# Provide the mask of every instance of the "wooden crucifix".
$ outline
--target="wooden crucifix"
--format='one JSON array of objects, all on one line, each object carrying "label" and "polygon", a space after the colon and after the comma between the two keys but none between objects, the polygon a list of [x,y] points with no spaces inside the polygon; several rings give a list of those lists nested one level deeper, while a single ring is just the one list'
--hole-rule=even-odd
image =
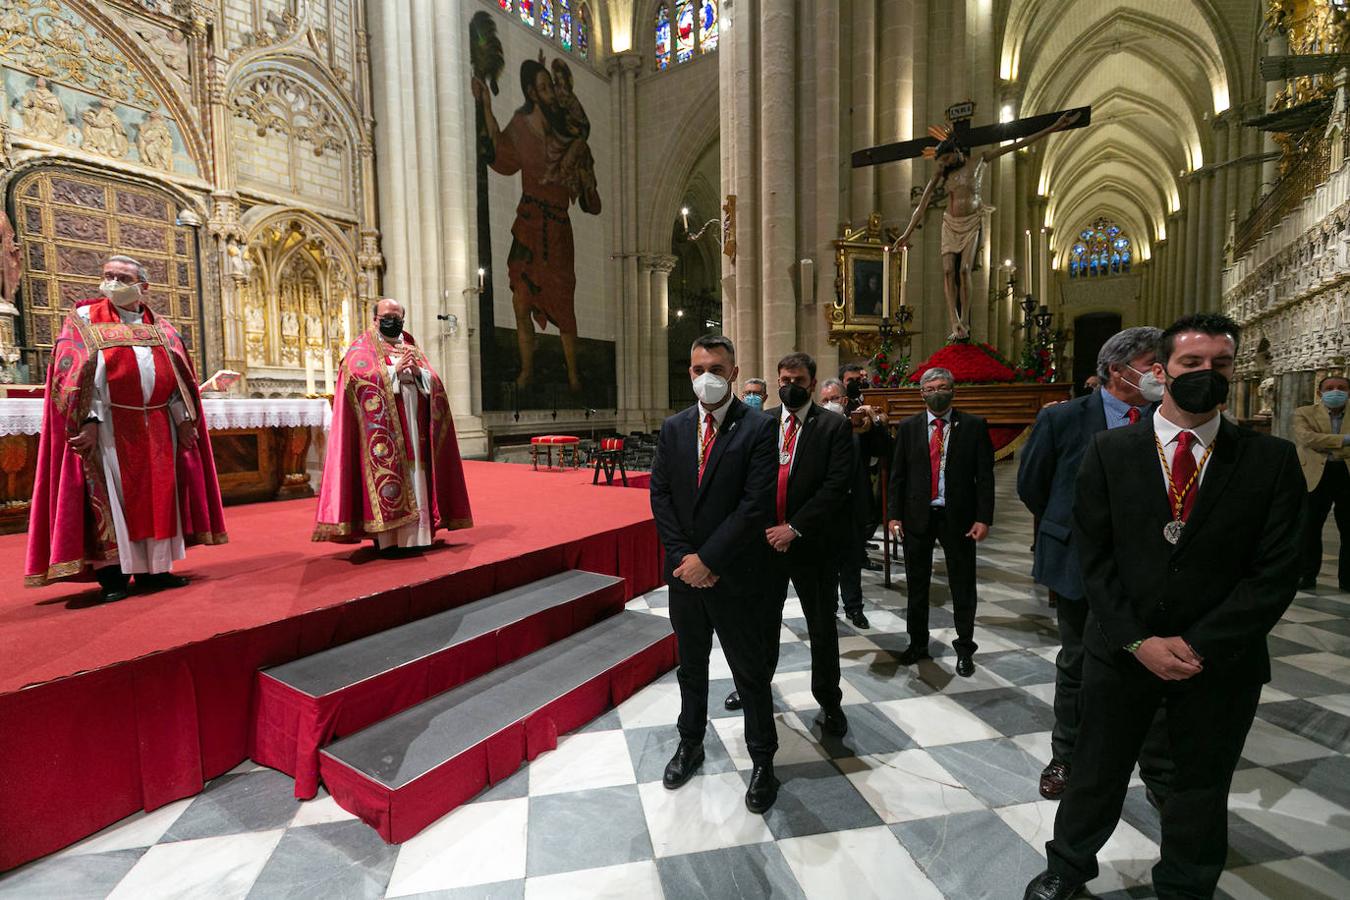
[{"label": "wooden crucifix", "polygon": [[[944,277],[944,291],[952,328],[949,341],[969,340],[970,273],[979,249],[981,226],[987,207],[982,200],[982,181],[985,166],[992,160],[1061,130],[1084,127],[1090,123],[1090,106],[971,128],[974,102],[968,101],[947,108],[948,125],[930,127],[926,137],[856,151],[851,158],[854,169],[922,156],[936,160],[938,169],[928,182],[908,225],[894,246],[907,248],[911,235],[923,217],[939,184],[945,186],[948,202],[943,218],[941,248]],[[975,158],[971,166],[971,149],[982,145],[994,145]]]}]

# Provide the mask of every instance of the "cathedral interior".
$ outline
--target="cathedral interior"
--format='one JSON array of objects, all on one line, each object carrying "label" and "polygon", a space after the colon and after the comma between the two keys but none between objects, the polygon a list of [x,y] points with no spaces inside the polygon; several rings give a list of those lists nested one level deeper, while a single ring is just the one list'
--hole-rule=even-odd
[{"label": "cathedral interior", "polygon": [[[1350,3],[1339,0],[0,0],[0,389],[40,384],[71,305],[97,293],[103,259],[129,254],[148,270],[148,305],[181,333],[201,380],[224,369],[241,375],[232,396],[264,399],[332,395],[332,371],[385,296],[402,303],[408,330],[444,381],[464,459],[525,461],[532,437],[552,433],[648,435],[696,399],[688,378],[692,340],[711,331],[735,340],[741,378],[768,377],[791,350],[812,354],[824,377],[855,359],[884,388],[950,343],[954,284],[968,336],[1029,380],[1079,390],[1112,333],[1204,312],[1226,313],[1244,329],[1226,411],[1240,424],[1280,438],[1350,354]],[[993,661],[971,682],[886,696],[876,672],[905,630],[903,603],[867,573],[874,630],[841,629],[845,690],[867,753],[887,764],[867,771],[811,742],[802,631],[789,599],[779,680],[785,764],[799,770],[799,793],[778,819],[748,822],[732,813],[748,767],[742,734],[714,717],[706,778],[736,788],[665,803],[658,781],[679,696],[672,674],[560,744],[554,759],[502,783],[401,847],[374,841],[326,795],[305,804],[257,797],[275,773],[247,763],[188,798],[0,877],[0,896],[803,897],[913,895],[956,898],[1013,896],[1040,867],[1055,808],[1033,788],[1049,733],[1055,635],[1026,550],[1034,530],[1002,466],[996,539],[980,547],[982,611]],[[1350,897],[1350,594],[1326,594],[1295,606],[1271,638],[1276,665],[1230,797],[1230,856],[1217,897]],[[1094,896],[1148,897],[1159,827],[1135,781]],[[945,220],[962,201],[954,184],[925,193],[938,164],[910,141],[968,132],[975,214],[959,272],[944,272]],[[661,588],[632,603],[663,615]]]}]

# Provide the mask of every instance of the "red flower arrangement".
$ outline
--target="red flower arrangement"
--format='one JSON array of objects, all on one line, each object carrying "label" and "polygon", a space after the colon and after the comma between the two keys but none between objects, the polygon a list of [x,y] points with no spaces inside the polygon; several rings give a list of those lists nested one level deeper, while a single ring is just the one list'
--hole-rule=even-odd
[{"label": "red flower arrangement", "polygon": [[916,385],[924,373],[931,368],[944,368],[950,370],[957,383],[995,383],[1026,382],[1049,383],[1054,380],[1054,371],[1049,350],[1043,349],[1035,352],[1031,367],[1014,365],[988,343],[961,342],[948,344],[937,351],[911,374],[908,380]]}]

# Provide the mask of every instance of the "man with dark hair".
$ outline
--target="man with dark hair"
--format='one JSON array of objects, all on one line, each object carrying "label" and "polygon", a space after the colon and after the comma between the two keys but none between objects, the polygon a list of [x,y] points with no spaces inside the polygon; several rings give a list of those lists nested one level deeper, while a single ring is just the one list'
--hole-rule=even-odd
[{"label": "man with dark hair", "polygon": [[670,596],[669,614],[678,641],[681,706],[678,722],[679,744],[663,775],[665,788],[675,790],[691,779],[705,758],[702,743],[707,724],[708,667],[713,633],[718,636],[744,707],[745,740],[753,765],[745,801],[752,813],[763,813],[775,802],[778,785],[772,769],[777,740],[763,637],[763,579],[770,555],[763,534],[772,519],[775,475],[774,419],[738,401],[730,386],[737,376],[734,345],[725,337],[709,334],[693,342],[689,369],[697,404],[664,420],[651,475],[651,507],[665,552],[665,574]]},{"label": "man with dark hair", "polygon": [[1048,870],[1029,883],[1024,896],[1033,900],[1066,900],[1097,875],[1096,854],[1116,828],[1135,761],[1158,708],[1165,707],[1169,755],[1176,767],[1171,792],[1161,807],[1161,859],[1153,870],[1153,888],[1160,897],[1212,897],[1227,856],[1227,794],[1270,667],[1265,637],[1294,598],[1299,569],[1299,537],[1304,491],[1294,446],[1233,425],[1220,416],[1240,334],[1235,322],[1213,313],[1184,317],[1163,333],[1159,359],[1151,369],[1166,391],[1158,410],[1135,425],[1099,433],[1081,463],[1074,506],[1075,534],[1090,613],[1085,630],[1081,721],[1074,753],[1074,774],[1060,802],[1053,839],[1047,844]]},{"label": "man with dark hair", "polygon": [[1338,582],[1341,591],[1350,591],[1350,544],[1344,539],[1350,528],[1350,474],[1346,471],[1350,462],[1350,433],[1345,417],[1350,381],[1345,375],[1327,375],[1320,380],[1317,389],[1320,403],[1296,408],[1293,419],[1294,437],[1307,487],[1308,497],[1300,588],[1311,589],[1315,587],[1323,553],[1322,534],[1326,519],[1333,506],[1339,539]]},{"label": "man with dark hair", "polygon": [[[1164,390],[1152,373],[1163,331],[1150,326],[1122,330],[1107,340],[1098,353],[1097,370],[1102,389],[1065,403],[1053,404],[1042,409],[1020,458],[1017,494],[1038,522],[1032,578],[1048,589],[1056,611],[1061,647],[1056,659],[1052,758],[1040,776],[1040,793],[1050,800],[1061,796],[1070,774],[1079,721],[1084,649],[1083,638],[1088,609],[1072,528],[1075,483],[1083,456],[1096,433],[1133,424],[1150,415]],[[1170,765],[1165,754],[1166,734],[1161,722],[1156,723],[1141,754],[1141,775],[1153,797],[1165,798]]]},{"label": "man with dark hair", "polygon": [[773,552],[765,578],[766,612],[762,625],[768,674],[771,678],[778,661],[783,609],[790,580],[798,595],[807,624],[811,651],[812,693],[821,710],[816,724],[833,736],[843,736],[848,724],[841,707],[838,637],[835,618],[838,557],[847,523],[847,501],[854,463],[848,420],[813,403],[817,366],[813,357],[801,352],[786,355],[778,364],[778,394],[782,405],[765,411],[778,423],[778,459],[775,516],[763,535]]},{"label": "man with dark hair", "polygon": [[920,393],[928,409],[899,423],[889,486],[888,531],[902,540],[908,601],[907,623],[910,645],[898,658],[906,666],[929,658],[929,595],[934,545],[941,544],[945,555],[955,628],[956,673],[963,678],[974,674],[973,655],[978,646],[973,639],[977,601],[976,576],[976,546],[987,537],[994,510],[993,447],[984,418],[953,408],[955,379],[949,370],[936,367],[928,369],[920,378]]},{"label": "man with dark hair", "polygon": [[[862,395],[867,382],[867,371],[863,363],[853,362],[840,366],[844,412],[850,417],[856,465],[850,490],[851,506],[847,543],[841,553],[839,567],[839,594],[845,616],[855,628],[867,629],[871,626],[863,608],[861,573],[864,568],[874,570],[880,567],[870,561],[867,554],[868,544],[880,523],[880,504],[872,479],[880,459],[887,458],[892,450],[884,413],[862,403]],[[827,387],[821,387],[822,402],[835,398],[827,395]]]}]

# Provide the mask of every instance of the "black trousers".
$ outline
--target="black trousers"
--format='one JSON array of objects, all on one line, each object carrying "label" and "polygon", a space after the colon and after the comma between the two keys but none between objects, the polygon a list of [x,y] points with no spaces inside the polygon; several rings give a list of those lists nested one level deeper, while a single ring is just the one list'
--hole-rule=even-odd
[{"label": "black trousers", "polygon": [[776,729],[762,640],[763,595],[759,592],[736,592],[720,586],[704,589],[691,588],[681,582],[673,582],[669,591],[669,609],[672,626],[677,638],[679,661],[677,676],[681,694],[681,710],[676,724],[682,740],[701,744],[707,727],[708,673],[713,633],[717,634],[742,701],[747,750],[755,763],[771,762],[777,747]]},{"label": "black trousers", "polygon": [[1336,523],[1340,538],[1338,569],[1338,584],[1343,589],[1350,589],[1350,543],[1345,539],[1350,532],[1350,472],[1345,461],[1327,461],[1321,480],[1315,489],[1309,493],[1304,527],[1303,576],[1315,578],[1321,567],[1323,551],[1323,530],[1328,515],[1334,506]]},{"label": "black trousers", "polygon": [[789,580],[797,592],[808,627],[811,658],[811,685],[813,697],[824,711],[839,708],[841,699],[838,633],[835,615],[837,603],[837,563],[833,560],[788,559],[778,560],[776,566],[766,574],[765,609],[761,631],[770,682],[776,670],[779,654],[782,617]]},{"label": "black trousers", "polygon": [[1165,708],[1169,754],[1176,766],[1174,786],[1161,811],[1161,858],[1153,870],[1153,884],[1159,898],[1211,898],[1227,856],[1227,799],[1232,777],[1257,707],[1262,685],[1252,682],[1233,682],[1223,671],[1209,670],[1183,682],[1163,682],[1122,649],[1105,660],[1089,649],[1083,667],[1082,721],[1075,753],[1075,768],[1056,815],[1054,839],[1046,845],[1050,872],[1086,882],[1098,874],[1096,855],[1117,826],[1134,763],[1159,707]]},{"label": "black trousers", "polygon": [[[1051,737],[1053,758],[1073,765],[1082,715],[1082,689],[1085,652],[1083,637],[1088,615],[1087,599],[1057,596],[1056,609],[1061,646],[1056,658],[1056,672],[1054,706],[1055,719]],[[1169,795],[1174,766],[1168,752],[1168,742],[1164,710],[1160,707],[1140,749],[1138,761],[1142,780],[1162,800]]]},{"label": "black trousers", "polygon": [[851,615],[861,612],[863,598],[861,582],[861,573],[867,558],[867,543],[876,530],[876,524],[869,522],[856,525],[856,534],[852,535],[849,543],[843,550],[840,556],[838,568],[838,589],[843,608],[846,614]]},{"label": "black trousers", "polygon": [[962,533],[948,527],[944,509],[934,508],[930,511],[929,528],[924,532],[913,532],[906,525],[903,543],[903,552],[908,600],[907,613],[907,631],[912,644],[925,648],[929,640],[929,603],[934,545],[940,544],[944,553],[957,635],[954,648],[959,655],[972,655],[978,647],[973,638],[977,600],[976,585],[976,542]]}]

